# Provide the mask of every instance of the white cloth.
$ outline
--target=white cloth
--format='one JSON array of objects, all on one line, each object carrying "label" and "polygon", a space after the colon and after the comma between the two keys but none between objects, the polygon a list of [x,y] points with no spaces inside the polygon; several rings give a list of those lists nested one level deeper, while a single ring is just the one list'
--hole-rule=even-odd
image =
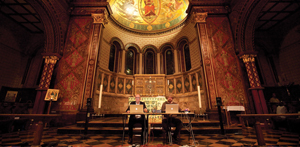
[{"label": "white cloth", "polygon": [[[277,106],[276,113],[277,114],[285,114],[287,112],[287,108],[284,106]],[[279,116],[282,118],[287,118],[284,116]]]}]

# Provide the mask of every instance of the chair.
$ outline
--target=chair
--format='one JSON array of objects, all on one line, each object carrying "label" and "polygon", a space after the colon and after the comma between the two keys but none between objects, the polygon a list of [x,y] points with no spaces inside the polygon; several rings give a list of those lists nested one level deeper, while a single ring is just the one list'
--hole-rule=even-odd
[{"label": "chair", "polygon": [[[167,144],[170,143],[170,139],[172,139],[172,143],[174,143],[172,136],[174,131],[175,131],[175,126],[176,128],[175,124],[171,123],[171,128],[168,133],[167,131],[166,133],[166,130],[162,129],[163,131],[163,144]],[[179,131],[177,138],[178,140],[178,144],[182,143],[181,142],[181,133],[180,132],[182,131]]]},{"label": "chair", "polygon": [[[139,123],[135,123],[133,126],[133,134],[132,139],[134,143],[134,137],[140,135],[142,138],[142,132],[143,134],[142,129],[142,125]],[[144,144],[148,143],[147,142],[148,133],[147,129],[148,123],[146,119],[146,122],[144,132],[145,132],[144,137],[145,137]]]}]

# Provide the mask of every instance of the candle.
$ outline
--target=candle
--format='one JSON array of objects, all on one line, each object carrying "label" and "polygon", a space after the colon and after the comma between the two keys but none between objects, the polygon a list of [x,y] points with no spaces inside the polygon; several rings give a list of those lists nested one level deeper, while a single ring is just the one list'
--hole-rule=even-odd
[{"label": "candle", "polygon": [[100,88],[99,95],[99,99],[98,108],[101,108],[102,97],[102,93],[103,85],[101,83]]},{"label": "candle", "polygon": [[198,96],[199,104],[199,108],[202,108],[201,99],[200,84],[198,87]]}]

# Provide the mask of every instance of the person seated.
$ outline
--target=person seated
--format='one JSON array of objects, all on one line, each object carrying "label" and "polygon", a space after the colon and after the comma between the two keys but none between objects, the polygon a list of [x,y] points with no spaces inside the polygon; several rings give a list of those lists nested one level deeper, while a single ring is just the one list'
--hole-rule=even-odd
[{"label": "person seated", "polygon": [[[168,117],[165,116],[162,121],[162,125],[164,130],[165,130],[166,133],[169,132],[169,128],[171,128],[170,124],[168,124],[168,122],[172,122],[172,124],[174,124],[176,128],[174,133],[172,137],[172,141],[173,139],[174,143],[178,143],[178,138],[177,138],[183,126],[182,121],[179,119],[175,117],[177,116],[172,115]],[[161,111],[164,112],[166,111],[166,104],[175,104],[177,103],[173,102],[173,98],[170,94],[168,97],[167,95],[167,101],[162,104]],[[189,111],[189,110],[187,107],[185,110]],[[180,112],[180,109],[178,105],[178,109]],[[166,135],[168,135],[167,133]]]},{"label": "person seated", "polygon": [[[143,134],[145,125],[144,124],[145,119],[145,115],[130,115],[129,123],[128,125],[129,131],[128,135],[129,134],[128,144],[132,144],[133,130],[133,128],[134,124],[138,123],[142,125],[141,145],[142,143],[143,145],[143,136],[144,138]],[[144,112],[147,113],[147,109],[145,103],[140,101],[140,99],[141,99],[139,94],[136,94],[135,97],[135,101],[131,102],[126,111],[128,113],[130,113],[130,105],[143,105]]]},{"label": "person seated", "polygon": [[[274,129],[277,129],[282,126],[285,127],[286,127],[286,117],[284,116],[277,116],[279,117],[274,117],[273,121],[274,127]],[[276,114],[283,114],[287,113],[287,109],[284,104],[285,103],[281,101],[277,107],[276,112]]]},{"label": "person seated", "polygon": [[271,106],[271,113],[276,113],[276,109],[279,103],[280,102],[275,93],[272,93],[272,97],[270,98],[269,102]]}]

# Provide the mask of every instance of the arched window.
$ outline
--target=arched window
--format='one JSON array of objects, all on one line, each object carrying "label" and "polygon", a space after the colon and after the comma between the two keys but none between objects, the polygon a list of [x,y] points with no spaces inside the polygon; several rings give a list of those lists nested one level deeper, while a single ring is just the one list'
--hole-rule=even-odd
[{"label": "arched window", "polygon": [[148,74],[155,74],[156,69],[155,66],[155,52],[151,49],[147,49],[144,56],[145,56],[145,61],[144,59],[145,63],[145,67],[144,65],[145,68],[145,72],[143,73]]},{"label": "arched window", "polygon": [[119,69],[118,65],[119,61],[120,51],[121,49],[119,48],[121,48],[120,44],[116,41],[114,41],[110,48],[109,61],[109,67],[108,67],[110,71],[114,72],[118,72]]},{"label": "arched window", "polygon": [[174,57],[173,53],[171,49],[167,49],[165,52],[165,62],[164,60],[165,64],[165,70],[167,75],[174,74],[175,70],[174,69]]},{"label": "arched window", "polygon": [[111,45],[109,59],[109,69],[110,71],[114,71],[115,55],[116,49],[115,45]]},{"label": "arched window", "polygon": [[184,51],[185,63],[186,71],[188,71],[192,68],[191,67],[190,52],[188,44],[185,44],[184,47]]},{"label": "arched window", "polygon": [[189,71],[191,68],[191,63],[190,52],[188,42],[186,39],[183,39],[183,40],[179,42],[179,48],[178,48],[180,52],[180,60],[179,58],[180,62],[179,62],[181,65],[181,72]]},{"label": "arched window", "polygon": [[135,48],[133,47],[129,47],[129,48],[126,53],[125,57],[126,61],[125,66],[125,73],[128,75],[132,75],[136,73],[136,57],[137,53]]}]

